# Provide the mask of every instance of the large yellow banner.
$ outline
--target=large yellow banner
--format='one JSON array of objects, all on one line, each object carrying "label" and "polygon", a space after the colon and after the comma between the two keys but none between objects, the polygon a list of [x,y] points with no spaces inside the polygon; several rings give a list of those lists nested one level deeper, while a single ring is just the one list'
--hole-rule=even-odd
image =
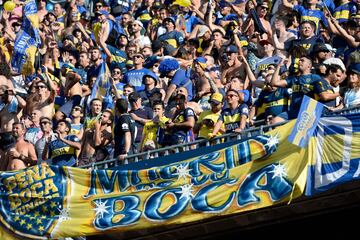
[{"label": "large yellow banner", "polygon": [[186,160],[148,169],[134,170],[87,170],[75,168],[60,168],[53,166],[36,166],[16,172],[2,172],[0,176],[1,205],[0,214],[2,225],[9,229],[18,236],[42,239],[100,234],[106,231],[125,231],[150,228],[162,225],[171,225],[191,222],[222,215],[227,215],[264,207],[288,201],[301,195],[305,188],[309,152],[307,148],[303,149],[289,143],[287,139],[295,123],[294,121],[268,133],[236,144],[212,151],[214,147],[210,147],[206,153]]}]

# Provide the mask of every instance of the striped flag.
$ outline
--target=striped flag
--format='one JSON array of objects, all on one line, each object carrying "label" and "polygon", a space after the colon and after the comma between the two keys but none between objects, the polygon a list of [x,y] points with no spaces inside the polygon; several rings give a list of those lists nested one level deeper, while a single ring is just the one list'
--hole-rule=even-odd
[{"label": "striped flag", "polygon": [[18,33],[15,40],[14,46],[14,50],[11,61],[13,71],[27,75],[32,75],[35,71],[34,65],[37,49],[41,42],[39,34],[39,19],[37,13],[37,6],[35,0],[27,0],[23,8],[23,15],[24,15],[21,29]]},{"label": "striped flag", "polygon": [[308,143],[310,138],[313,134],[320,119],[324,106],[324,105],[311,98],[307,96],[304,96],[295,126],[292,131],[292,132],[288,138],[289,142],[298,146],[302,148],[306,147]]}]

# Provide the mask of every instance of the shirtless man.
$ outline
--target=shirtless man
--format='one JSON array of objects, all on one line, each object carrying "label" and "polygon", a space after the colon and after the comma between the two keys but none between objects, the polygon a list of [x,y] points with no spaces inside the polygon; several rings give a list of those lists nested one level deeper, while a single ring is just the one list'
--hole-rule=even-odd
[{"label": "shirtless man", "polygon": [[58,120],[65,119],[66,117],[70,117],[71,112],[74,106],[80,105],[81,99],[83,94],[81,93],[83,92],[82,87],[80,83],[81,77],[80,75],[72,71],[71,71],[66,74],[66,79],[64,88],[64,92],[67,99],[67,101],[56,113],[55,118]]},{"label": "shirtless man", "polygon": [[7,170],[18,170],[23,169],[29,166],[35,165],[37,162],[37,158],[35,148],[32,144],[25,141],[24,138],[25,131],[26,131],[22,123],[16,122],[14,123],[13,124],[13,135],[16,140],[15,146],[11,148],[6,152],[6,156],[8,161],[8,165]]},{"label": "shirtless man", "polygon": [[100,118],[95,123],[93,128],[89,128],[85,130],[81,153],[79,159],[79,166],[89,164],[92,158],[95,153],[95,148],[104,147],[112,141],[112,125],[114,118],[111,110],[106,109],[102,114]]},{"label": "shirtless man", "polygon": [[55,91],[52,85],[51,84],[51,80],[46,80],[40,75],[34,79],[33,82],[35,90],[35,92],[30,95],[27,99],[27,113],[31,113],[33,110],[37,110],[41,111],[42,115],[43,116],[52,119],[54,114],[54,107]]},{"label": "shirtless man", "polygon": [[230,45],[225,49],[225,53],[227,56],[227,61],[224,65],[224,69],[222,73],[221,80],[222,84],[226,85],[231,79],[234,76],[240,75],[241,78],[244,79],[247,77],[245,72],[245,66],[238,58],[238,48],[234,45]]},{"label": "shirtless man", "polygon": [[12,130],[12,124],[17,121],[19,121],[18,114],[19,112],[26,104],[25,100],[23,99],[15,93],[12,87],[12,84],[9,88],[9,85],[0,85],[0,96],[2,104],[0,106],[0,133],[7,132],[11,132]]}]

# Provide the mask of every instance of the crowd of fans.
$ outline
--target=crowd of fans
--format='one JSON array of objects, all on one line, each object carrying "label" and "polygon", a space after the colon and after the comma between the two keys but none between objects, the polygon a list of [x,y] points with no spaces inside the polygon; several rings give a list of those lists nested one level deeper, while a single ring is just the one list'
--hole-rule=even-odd
[{"label": "crowd of fans", "polygon": [[37,164],[50,164],[62,166],[79,166],[113,157],[122,161],[130,154],[193,141],[198,138],[210,139],[223,133],[240,132],[254,124],[254,120],[263,120],[266,125],[296,118],[304,95],[309,96],[326,105],[328,111],[360,104],[360,1],[338,0],[275,1],[235,0],[143,0],[108,0],[89,2],[81,0],[70,0],[55,4],[42,0],[38,1],[39,33],[41,42],[36,53],[35,74],[28,75],[15,71],[11,65],[15,40],[22,29],[24,1],[15,0],[16,8],[10,12],[2,10],[0,29],[0,85],[1,159],[0,170],[14,170]]}]

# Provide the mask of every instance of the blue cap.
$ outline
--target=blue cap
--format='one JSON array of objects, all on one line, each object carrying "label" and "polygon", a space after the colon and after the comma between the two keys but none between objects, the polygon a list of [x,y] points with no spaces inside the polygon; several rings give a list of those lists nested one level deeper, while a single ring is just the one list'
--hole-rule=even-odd
[{"label": "blue cap", "polygon": [[357,64],[351,64],[348,69],[348,72],[352,72],[358,74],[360,74],[360,63],[355,63]]},{"label": "blue cap", "polygon": [[238,53],[238,48],[234,45],[229,45],[226,49],[225,53],[226,52],[233,53]]},{"label": "blue cap", "polygon": [[151,56],[147,58],[146,59],[144,63],[144,67],[150,69],[148,68],[152,68],[154,65],[154,64],[158,62],[160,58],[158,56],[152,55],[154,56]]},{"label": "blue cap", "polygon": [[150,71],[146,71],[146,72],[143,76],[142,80],[144,81],[146,76],[149,76],[154,79],[157,84],[158,80],[159,80],[157,75],[153,72],[149,70]]},{"label": "blue cap", "polygon": [[197,57],[194,61],[194,62],[205,63],[206,63],[206,58],[202,57]]}]

